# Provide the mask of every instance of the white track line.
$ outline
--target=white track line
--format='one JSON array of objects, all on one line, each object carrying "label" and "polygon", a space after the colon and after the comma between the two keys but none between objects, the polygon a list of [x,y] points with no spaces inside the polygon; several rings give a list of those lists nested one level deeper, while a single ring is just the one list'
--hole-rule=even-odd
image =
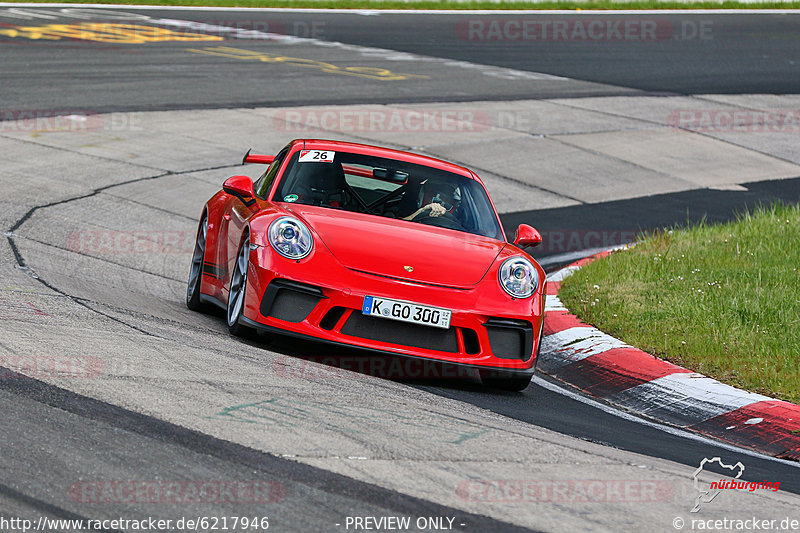
[{"label": "white track line", "polygon": [[194,21],[187,21],[176,19],[152,19],[148,18],[145,22],[171,27],[175,27],[197,31],[207,31],[213,33],[226,33],[246,39],[260,39],[274,41],[289,45],[304,44],[327,48],[333,48],[355,52],[364,57],[389,61],[438,63],[445,66],[474,71],[489,77],[507,80],[533,81],[537,80],[558,81],[570,81],[572,79],[549,74],[531,71],[524,71],[508,68],[410,53],[387,49],[358,45],[307,37],[301,37],[254,30],[249,30]]},{"label": "white track line", "polygon": [[569,78],[531,71],[524,71],[508,68],[410,53],[387,49],[344,43],[336,41],[327,41],[315,38],[301,37],[254,30],[248,30],[193,21],[186,21],[175,19],[148,19],[147,22],[160,25],[214,33],[223,32],[241,36],[248,39],[257,39],[274,40],[286,45],[305,44],[326,48],[333,48],[355,52],[364,57],[392,61],[440,63],[446,66],[475,71],[490,77],[508,80],[536,80],[569,81]]}]

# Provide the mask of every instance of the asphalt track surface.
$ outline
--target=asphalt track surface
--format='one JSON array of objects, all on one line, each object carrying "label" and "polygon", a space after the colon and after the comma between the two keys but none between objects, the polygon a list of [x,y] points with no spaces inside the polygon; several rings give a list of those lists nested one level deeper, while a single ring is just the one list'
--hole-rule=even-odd
[{"label": "asphalt track surface", "polygon": [[[0,24],[21,26],[91,22],[132,23],[131,13],[152,19],[175,19],[346,44],[569,78],[565,83],[522,82],[509,83],[501,77],[488,78],[484,84],[469,83],[453,71],[444,85],[412,79],[398,85],[381,82],[350,84],[310,75],[309,71],[277,73],[257,63],[186,52],[193,43],[151,43],[146,54],[134,46],[105,42],[51,41],[1,37],[5,49],[1,85],[4,109],[51,109],[53,105],[98,111],[350,103],[485,100],[635,94],[699,94],[796,93],[800,85],[800,36],[796,31],[799,14],[761,14],[585,15],[586,29],[593,21],[599,25],[594,38],[571,38],[575,21],[564,15],[412,15],[261,12],[244,16],[238,11],[205,11],[115,10],[129,17],[87,15],[88,11],[73,11],[66,17],[56,9],[40,8],[37,16],[27,16],[18,9],[14,15],[0,8]],[[413,59],[387,61],[379,54],[364,54],[358,66],[425,68]],[[243,39],[234,44],[250,50],[284,50],[273,42]],[[317,46],[314,59],[337,59],[336,47],[321,55]],[[559,23],[565,27],[563,35],[551,31]],[[293,47],[301,59],[306,45]],[[41,59],[42,46],[47,50],[47,59]],[[525,35],[521,30],[527,22],[530,31]]]},{"label": "asphalt track surface", "polygon": [[[248,480],[266,496],[243,507],[240,502],[212,506],[216,516],[264,516],[264,503],[281,503],[288,494],[303,501],[303,513],[291,516],[291,528],[300,531],[312,531],[336,527],[329,519],[331,510],[358,509],[359,513],[375,516],[388,515],[456,516],[475,531],[529,531],[527,529],[432,503],[257,451],[65,391],[22,376],[4,376],[0,394],[4,417],[14,428],[13,432],[31,442],[47,442],[57,436],[56,449],[30,449],[21,466],[32,469],[60,469],[54,476],[74,476],[77,471],[90,475],[96,472],[124,471],[131,479],[186,480],[187,472],[208,480]],[[46,483],[34,483],[23,492],[4,483],[0,487],[0,495],[6,508],[0,510],[5,517],[13,516],[15,510],[28,507],[58,518],[83,519],[88,517],[54,505],[47,496]],[[210,506],[205,502],[181,510],[188,515],[208,516]],[[7,472],[4,476],[7,483],[25,472]],[[132,510],[123,504],[118,507],[121,517]],[[273,518],[272,527],[286,525]]]},{"label": "asphalt track surface", "polygon": [[[325,18],[325,38],[330,40],[529,71],[540,72],[609,85],[657,93],[697,94],[702,93],[795,93],[800,85],[800,75],[795,67],[800,61],[800,38],[796,33],[797,15],[655,15],[641,16],[602,14],[590,16],[606,25],[620,22],[619,34],[609,30],[607,39],[565,42],[554,32],[545,32],[558,22],[570,20],[568,16],[543,14],[529,15],[426,15],[382,15],[370,19],[362,15],[335,15]],[[298,21],[298,28],[310,27],[319,15],[269,16],[289,29]],[[643,20],[654,24],[653,40],[638,40],[635,29],[627,37],[624,33],[624,25],[633,21],[636,29]],[[529,30],[527,36],[522,32],[526,22]]]},{"label": "asphalt track surface", "polygon": [[[312,86],[317,77],[289,71],[266,75],[250,67],[220,57],[188,55],[184,44],[156,43],[152,51],[97,42],[4,40],[1,90],[4,110],[42,109],[151,110],[263,105],[474,100],[650,93],[796,93],[800,88],[800,37],[795,30],[800,15],[653,15],[673,28],[712,28],[711,39],[671,39],[648,43],[477,42],[458,37],[463,21],[497,16],[412,16],[299,13],[265,13],[246,19],[257,28],[280,27],[306,36],[315,25],[320,39],[571,78],[557,85],[519,85],[488,75],[485,85],[434,87],[418,82],[388,87],[370,81],[329,85]],[[304,515],[292,523],[297,529],[316,530],[338,509],[357,509],[360,514],[452,515],[460,517],[476,531],[514,531],[516,526],[408,496],[321,469],[285,460],[20,376],[0,380],[4,462],[0,515],[46,512],[65,518],[78,515],[58,505],[47,487],[59,477],[70,479],[112,472],[120,479],[181,479],[185,472],[207,479],[252,479],[269,484],[278,481],[302,496]],[[723,455],[747,463],[746,480],[781,479],[781,490],[800,495],[800,479],[796,466],[741,453],[626,420],[535,383],[521,394],[486,393],[471,384],[406,383],[419,390],[478,406],[499,414],[575,437],[695,467],[704,456]],[[503,214],[506,227],[535,220],[543,231],[565,227],[605,227],[637,231],[706,219],[727,221],[739,210],[776,199],[797,201],[797,180],[752,183],[746,192],[701,190],[600,204]],[[238,13],[181,12],[180,19],[213,22],[240,22]],[[303,358],[303,347],[277,345],[271,347]],[[145,11],[149,17],[179,18],[172,12]],[[365,56],[362,67],[388,63]],[[291,90],[300,82],[311,85],[305,91]],[[248,41],[247,49],[263,49],[263,45]],[[0,22],[20,24],[19,19],[1,18]],[[390,62],[393,70],[401,71],[402,62]],[[293,45],[300,57],[306,44]],[[42,46],[47,50],[47,60],[41,60]],[[187,514],[204,509],[183,508]]]}]

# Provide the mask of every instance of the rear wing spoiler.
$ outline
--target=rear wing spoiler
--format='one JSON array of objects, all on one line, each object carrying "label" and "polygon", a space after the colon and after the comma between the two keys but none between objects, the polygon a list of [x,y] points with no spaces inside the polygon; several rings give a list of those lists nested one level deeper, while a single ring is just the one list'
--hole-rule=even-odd
[{"label": "rear wing spoiler", "polygon": [[274,160],[276,156],[267,155],[251,154],[251,149],[247,151],[242,160],[242,164],[254,163],[257,164],[271,164]]}]

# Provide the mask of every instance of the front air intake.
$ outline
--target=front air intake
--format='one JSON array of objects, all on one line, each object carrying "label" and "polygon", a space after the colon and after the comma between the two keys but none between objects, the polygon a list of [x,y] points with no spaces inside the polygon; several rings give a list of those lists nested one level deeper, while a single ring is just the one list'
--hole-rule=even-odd
[{"label": "front air intake", "polygon": [[504,359],[510,359],[526,361],[531,358],[533,346],[533,325],[528,321],[492,317],[484,325],[488,334],[492,354],[496,357]]},{"label": "front air intake", "polygon": [[305,320],[320,300],[326,298],[320,288],[282,279],[275,279],[269,284],[261,301],[260,311],[262,315],[294,323],[298,323]]}]

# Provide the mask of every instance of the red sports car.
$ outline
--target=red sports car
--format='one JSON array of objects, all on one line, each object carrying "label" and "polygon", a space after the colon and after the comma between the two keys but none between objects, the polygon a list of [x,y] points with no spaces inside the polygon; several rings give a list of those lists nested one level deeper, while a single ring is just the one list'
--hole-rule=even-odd
[{"label": "red sports car", "polygon": [[533,374],[541,336],[545,297],[543,268],[521,248],[541,243],[541,235],[529,225],[519,225],[513,243],[508,243],[496,211],[480,179],[468,169],[426,156],[378,147],[325,140],[293,140],[275,156],[246,154],[243,162],[270,165],[255,183],[248,176],[232,176],[206,204],[200,219],[187,290],[187,306],[196,311],[211,303],[226,310],[228,329],[237,336],[249,329],[301,337],[396,356],[416,357],[478,368],[485,385],[517,391],[527,387]]}]

